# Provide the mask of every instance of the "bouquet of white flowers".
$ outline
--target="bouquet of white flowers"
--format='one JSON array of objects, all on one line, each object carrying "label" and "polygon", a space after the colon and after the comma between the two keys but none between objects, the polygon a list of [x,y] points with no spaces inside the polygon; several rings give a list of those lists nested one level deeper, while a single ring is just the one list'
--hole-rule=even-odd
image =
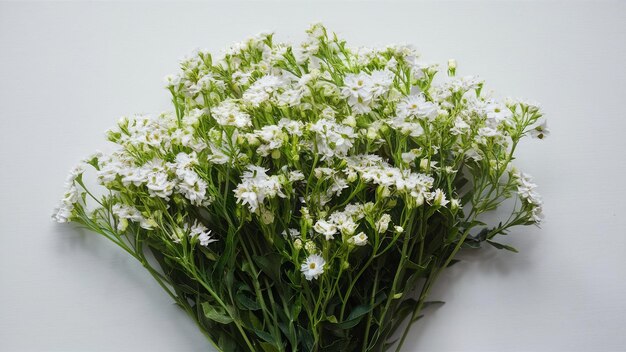
[{"label": "bouquet of white flowers", "polygon": [[[512,226],[538,224],[541,218],[541,199],[529,177],[511,166],[518,141],[526,135],[543,138],[548,132],[537,104],[509,99],[501,102],[483,93],[483,82],[471,77],[456,78],[456,61],[448,61],[447,74],[436,76],[439,67],[421,63],[416,52],[408,46],[390,46],[380,49],[353,48],[320,25],[312,25],[300,46],[275,43],[272,34],[262,34],[232,46],[219,59],[202,50],[181,61],[181,73],[166,78],[175,111],[157,116],[124,117],[106,136],[118,146],[111,153],[96,153],[71,172],[63,201],[52,217],[59,222],[73,221],[109,239],[142,263],[174,301],[195,320],[199,328],[219,351],[383,351],[395,347],[399,351],[412,323],[419,319],[427,301],[428,292],[443,270],[456,262],[455,256],[462,247],[479,247],[482,243],[514,251],[512,247],[494,241],[495,235],[504,235]],[[480,216],[509,200],[510,216],[496,224],[485,224]],[[86,166],[91,166],[104,192],[91,192],[84,183]],[[404,333],[395,330],[408,318]]]}]

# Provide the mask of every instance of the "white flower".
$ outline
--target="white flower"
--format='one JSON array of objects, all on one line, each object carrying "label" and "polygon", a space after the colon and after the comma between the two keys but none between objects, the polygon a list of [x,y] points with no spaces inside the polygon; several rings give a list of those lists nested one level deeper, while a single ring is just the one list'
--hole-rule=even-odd
[{"label": "white flower", "polygon": [[529,201],[529,202],[538,204],[540,203],[540,199],[539,195],[535,191],[537,185],[532,182],[532,178],[530,175],[523,173],[518,173],[513,176],[516,177],[518,188],[518,193],[520,197]]},{"label": "white flower", "polygon": [[248,83],[251,73],[248,73],[240,71],[235,71],[232,75],[232,79],[234,83],[240,85],[244,85]]},{"label": "white flower", "polygon": [[183,117],[182,121],[186,127],[194,127],[198,124],[200,119],[204,113],[204,111],[200,109],[196,108],[190,111]]},{"label": "white flower", "polygon": [[479,129],[478,134],[481,137],[488,138],[501,136],[501,132],[500,132],[496,129],[489,127],[483,127]]},{"label": "white flower", "polygon": [[453,127],[450,132],[454,135],[461,135],[466,133],[470,129],[470,125],[466,122],[464,121],[462,117],[458,116],[457,117]]},{"label": "white flower", "polygon": [[68,222],[71,216],[75,206],[74,206],[78,201],[80,197],[79,193],[76,187],[72,184],[68,184],[65,194],[58,207],[53,211],[52,218],[55,222],[62,223]]},{"label": "white flower", "polygon": [[433,204],[437,206],[445,207],[449,202],[446,198],[445,193],[440,189],[436,189],[433,193]]},{"label": "white flower", "polygon": [[300,171],[296,170],[294,171],[290,171],[288,175],[288,180],[291,182],[295,182],[300,181],[305,179],[304,174]]},{"label": "white flower", "polygon": [[285,118],[281,118],[278,123],[277,125],[281,128],[288,134],[292,136],[302,136],[303,124],[301,121],[293,120]]},{"label": "white flower", "polygon": [[543,221],[544,217],[543,210],[541,206],[536,206],[538,207],[534,207],[531,212],[531,219],[537,224],[541,223]]},{"label": "white flower", "polygon": [[62,202],[53,210],[52,219],[52,220],[57,222],[60,223],[64,223],[68,222],[70,217],[71,217],[74,207],[73,205],[69,205]]},{"label": "white flower", "polygon": [[73,184],[73,183],[76,179],[77,178],[84,173],[85,169],[85,164],[83,163],[79,163],[70,170],[66,179],[66,185],[68,185]]},{"label": "white flower", "polygon": [[316,133],[316,144],[318,152],[323,155],[323,159],[327,158],[331,158],[336,155],[345,156],[353,145],[353,141],[356,136],[352,127],[336,123],[336,122],[326,119],[320,119],[314,124],[310,126],[310,130]]},{"label": "white flower", "polygon": [[328,222],[324,220],[318,220],[315,224],[313,228],[313,230],[320,234],[324,235],[327,241],[328,240],[333,239],[335,234],[337,233],[337,228],[335,224]]},{"label": "white flower", "polygon": [[189,230],[189,237],[193,239],[193,238],[197,238],[201,246],[208,246],[210,243],[218,241],[212,238],[211,231],[207,229],[204,225],[196,220]]},{"label": "white flower", "polygon": [[359,225],[352,220],[351,218],[340,224],[338,224],[338,228],[342,234],[349,235],[353,235],[356,230],[358,226]]},{"label": "white flower", "polygon": [[374,97],[373,88],[373,83],[370,76],[365,73],[360,73],[358,74],[347,74],[344,78],[344,85],[342,88],[342,96],[347,98],[348,103],[353,110],[354,113],[361,114],[369,113],[371,110],[371,104]]},{"label": "white flower", "polygon": [[489,102],[486,107],[486,114],[487,118],[486,122],[489,127],[495,128],[503,122],[510,120],[512,116],[511,111],[507,107],[495,102]]},{"label": "white flower", "polygon": [[376,229],[378,233],[383,233],[387,231],[391,218],[389,214],[383,214],[380,219],[376,222]]},{"label": "white flower", "polygon": [[157,224],[151,219],[147,219],[143,216],[139,210],[134,207],[125,204],[117,203],[112,206],[112,213],[117,217],[119,221],[117,227],[117,231],[123,232],[126,228],[128,224],[126,220],[130,220],[134,222],[139,223],[142,228],[149,230],[153,229]]},{"label": "white flower", "polygon": [[412,95],[407,97],[398,104],[396,112],[398,117],[402,118],[413,117],[420,118],[425,118],[431,120],[437,117],[438,113],[438,108],[436,104],[427,101],[423,95],[419,94],[420,95]]},{"label": "white flower", "polygon": [[326,263],[323,257],[319,255],[315,254],[311,254],[301,266],[301,271],[305,276],[307,280],[317,279],[324,271],[324,267]]},{"label": "white flower", "polygon": [[266,174],[267,170],[261,167],[252,165],[248,165],[248,171],[245,171],[242,176],[242,182],[238,185],[234,191],[238,203],[248,206],[251,212],[256,212],[259,206],[267,198],[273,198],[277,196],[284,198],[286,196],[282,192],[282,187],[277,176],[269,176]]},{"label": "white flower", "polygon": [[370,74],[371,80],[370,82],[371,86],[370,91],[374,97],[379,97],[387,93],[394,80],[394,75],[392,71],[386,70],[375,70]]},{"label": "white flower", "polygon": [[304,94],[304,89],[288,89],[278,95],[277,100],[277,104],[280,106],[295,106],[301,103],[301,100]]},{"label": "white flower", "polygon": [[460,200],[455,198],[452,198],[450,201],[451,206],[452,210],[455,210],[459,208],[460,206]]},{"label": "white flower", "polygon": [[348,240],[349,242],[357,246],[363,246],[367,244],[368,243],[368,239],[367,235],[363,232],[358,233],[360,234],[355,235]]},{"label": "white flower", "polygon": [[201,205],[205,199],[206,193],[207,183],[197,175],[197,173],[192,170],[187,169],[187,170],[178,169],[177,174],[179,178],[179,182],[176,186],[178,192],[190,200],[191,203],[195,205]]},{"label": "white flower", "polygon": [[233,100],[225,100],[217,106],[211,109],[212,115],[218,123],[223,126],[234,126],[238,128],[243,128],[251,125],[251,120],[249,115],[241,110],[237,103]]},{"label": "white flower", "polygon": [[147,181],[146,187],[147,187],[150,195],[162,198],[169,201],[169,197],[172,193],[175,186],[175,183],[169,180],[167,174],[164,172],[155,172],[148,176]]},{"label": "white flower", "polygon": [[258,138],[262,143],[257,149],[260,155],[265,156],[269,155],[273,150],[276,150],[282,146],[285,139],[286,135],[281,127],[277,125],[268,125],[263,127],[259,130],[254,131],[253,136]]},{"label": "white flower", "polygon": [[181,81],[181,80],[180,76],[174,75],[168,75],[164,77],[164,80],[166,88],[177,88]]},{"label": "white flower", "polygon": [[415,159],[421,155],[421,151],[418,149],[413,149],[409,151],[401,154],[402,159],[404,163],[412,165],[416,165],[414,163]]},{"label": "white flower", "polygon": [[294,239],[301,238],[300,229],[290,228],[284,231],[283,232],[282,234],[286,239],[287,235]]},{"label": "white flower", "polygon": [[372,87],[373,83],[370,76],[366,73],[361,72],[357,74],[346,74],[344,78],[344,85],[342,89],[342,95],[346,97],[361,98],[365,100],[370,100],[373,96],[372,91]]},{"label": "white flower", "polygon": [[547,121],[544,120],[544,121],[529,131],[530,134],[532,138],[544,139],[546,137],[550,135],[550,130],[547,126]]},{"label": "white flower", "polygon": [[406,121],[407,117],[403,117],[397,116],[387,121],[387,124],[392,128],[398,131],[403,134],[408,135],[412,137],[418,137],[424,134],[424,130],[420,123],[416,122],[412,122]]},{"label": "white flower", "polygon": [[267,75],[260,78],[256,81],[244,92],[243,97],[243,101],[255,107],[257,107],[262,103],[268,100],[273,94],[277,90],[285,84],[279,77],[271,75]]}]

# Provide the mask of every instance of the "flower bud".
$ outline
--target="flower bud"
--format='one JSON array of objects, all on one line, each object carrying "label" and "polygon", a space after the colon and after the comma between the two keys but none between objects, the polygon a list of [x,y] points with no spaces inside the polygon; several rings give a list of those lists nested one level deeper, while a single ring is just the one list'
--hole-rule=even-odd
[{"label": "flower bud", "polygon": [[455,71],[457,67],[457,63],[455,59],[449,59],[448,62],[448,70],[451,71]]},{"label": "flower bud", "polygon": [[453,197],[450,201],[450,205],[452,210],[455,211],[460,207],[460,201],[458,199],[454,198]]},{"label": "flower bud", "polygon": [[391,194],[389,187],[383,186],[378,186],[377,188],[376,195],[377,193],[377,198],[382,199],[389,197]]},{"label": "flower bud", "polygon": [[383,214],[380,219],[376,222],[376,229],[378,233],[383,233],[387,231],[391,218],[389,214]]},{"label": "flower bud", "polygon": [[425,158],[420,161],[420,170],[423,172],[429,172],[430,170],[430,166],[429,159],[428,159]]},{"label": "flower bud", "polygon": [[351,116],[347,116],[342,122],[344,124],[352,127],[356,127],[356,120],[354,116],[350,115]]},{"label": "flower bud", "polygon": [[378,133],[376,129],[372,128],[369,128],[367,131],[367,138],[371,140],[373,140],[377,138],[378,137]]},{"label": "flower bud", "polygon": [[433,204],[436,206],[445,206],[450,202],[446,199],[445,194],[441,189],[436,189],[434,193],[434,197]]},{"label": "flower bud", "polygon": [[305,244],[305,248],[308,253],[315,253],[317,252],[317,248],[314,242],[311,241],[307,241]]},{"label": "flower bud", "polygon": [[276,160],[276,159],[280,159],[281,155],[281,154],[280,150],[276,149],[272,151],[271,156],[272,158]]},{"label": "flower bud", "polygon": [[262,208],[261,211],[261,219],[262,223],[266,225],[270,224],[274,222],[274,217],[273,213],[265,208]]},{"label": "flower bud", "polygon": [[346,177],[347,182],[351,183],[357,180],[358,176],[357,173],[352,170],[350,170],[346,172],[347,174],[347,179]]},{"label": "flower bud", "polygon": [[249,134],[246,136],[248,144],[252,147],[260,145],[260,142],[258,138],[253,134]]}]

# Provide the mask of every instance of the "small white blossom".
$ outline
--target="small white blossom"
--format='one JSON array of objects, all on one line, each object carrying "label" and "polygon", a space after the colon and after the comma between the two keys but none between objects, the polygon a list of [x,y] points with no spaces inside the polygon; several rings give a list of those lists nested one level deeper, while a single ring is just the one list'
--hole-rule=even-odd
[{"label": "small white blossom", "polygon": [[74,206],[78,201],[80,196],[77,189],[73,184],[69,184],[64,195],[64,196],[59,205],[53,212],[52,217],[53,220],[59,223],[63,223],[68,222],[71,216],[75,206]]},{"label": "small white blossom", "polygon": [[260,204],[262,204],[266,198],[273,198],[277,196],[284,198],[286,196],[282,192],[282,187],[277,176],[269,176],[266,174],[267,170],[261,167],[249,165],[248,170],[243,173],[242,178],[242,182],[238,185],[234,191],[238,203],[248,206],[251,212],[256,212]]},{"label": "small white blossom", "polygon": [[431,120],[437,117],[438,113],[438,109],[437,105],[431,102],[427,101],[423,95],[412,95],[407,97],[399,103],[396,112],[397,116],[401,118],[413,117],[421,119],[427,119]]},{"label": "small white blossom", "polygon": [[128,224],[126,220],[130,220],[134,222],[139,223],[142,228],[149,230],[153,229],[157,225],[154,220],[148,219],[143,216],[140,211],[133,207],[125,204],[117,203],[112,206],[112,212],[118,219],[117,231],[123,232],[126,228]]},{"label": "small white blossom", "polygon": [[211,231],[206,228],[201,222],[195,221],[193,225],[189,229],[189,237],[193,239],[193,238],[197,238],[201,246],[208,246],[210,243],[218,241],[212,238]]},{"label": "small white blossom", "polygon": [[313,228],[316,232],[320,234],[325,236],[326,240],[330,240],[334,238],[334,236],[337,232],[337,227],[335,224],[328,222],[324,220],[318,220],[315,224]]},{"label": "small white blossom", "polygon": [[279,77],[271,75],[267,75],[260,78],[256,81],[244,92],[243,97],[243,101],[251,105],[251,106],[258,107],[262,103],[269,100],[278,89],[284,85],[284,83]]},{"label": "small white blossom", "polygon": [[304,274],[306,279],[310,281],[314,279],[317,279],[320,275],[324,273],[324,267],[326,263],[322,256],[315,254],[311,254],[301,266],[301,272]]},{"label": "small white blossom", "polygon": [[383,214],[380,219],[376,222],[376,229],[378,233],[383,233],[387,231],[391,218],[389,214]]},{"label": "small white blossom", "polygon": [[211,109],[212,115],[219,124],[223,126],[234,126],[238,128],[242,128],[247,127],[251,125],[251,120],[249,115],[241,110],[239,106],[232,100],[225,100],[217,106]]},{"label": "small white blossom", "polygon": [[354,237],[349,238],[349,243],[351,243],[357,246],[363,246],[367,244],[368,243],[368,239],[367,235],[363,232],[360,232],[359,234],[352,236]]},{"label": "small white blossom", "polygon": [[445,207],[449,202],[450,201],[446,199],[445,193],[440,189],[436,189],[432,194],[433,200],[433,204],[437,206]]},{"label": "small white blossom", "polygon": [[347,155],[348,151],[353,145],[353,141],[356,136],[351,126],[342,125],[327,119],[321,119],[311,126],[310,130],[316,133],[316,146],[319,153],[323,155],[323,158],[331,158],[336,155],[341,156]]},{"label": "small white blossom", "polygon": [[529,133],[530,133],[531,137],[539,139],[543,139],[548,136],[550,135],[550,130],[547,126],[547,120],[546,122],[545,120],[535,127],[531,129]]}]

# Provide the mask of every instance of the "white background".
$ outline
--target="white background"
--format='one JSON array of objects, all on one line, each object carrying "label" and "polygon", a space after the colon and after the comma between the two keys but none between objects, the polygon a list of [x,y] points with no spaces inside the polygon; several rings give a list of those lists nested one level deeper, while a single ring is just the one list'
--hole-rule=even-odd
[{"label": "white background", "polygon": [[448,302],[414,326],[405,351],[626,351],[626,152],[624,111],[626,80],[626,7],[623,2],[562,2],[324,3],[173,3],[153,5],[145,3],[0,3],[0,351],[207,351],[209,345],[182,311],[178,310],[141,267],[106,240],[71,227],[51,223],[48,216],[60,195],[67,170],[86,155],[105,146],[103,134],[123,114],[160,112],[169,108],[169,95],[162,87],[162,76],[177,70],[177,59],[197,47],[217,50],[262,30],[276,30],[279,39],[300,40],[310,21],[321,21],[355,45],[382,45],[397,42],[415,43],[426,61],[446,62],[448,58],[457,58],[460,75],[477,74],[500,94],[525,97],[542,103],[554,133],[545,141],[530,140],[519,148],[517,166],[535,176],[545,200],[546,225],[519,229],[502,241],[518,247],[519,254],[488,249],[464,254],[465,262],[454,267],[439,281],[430,298]]}]

